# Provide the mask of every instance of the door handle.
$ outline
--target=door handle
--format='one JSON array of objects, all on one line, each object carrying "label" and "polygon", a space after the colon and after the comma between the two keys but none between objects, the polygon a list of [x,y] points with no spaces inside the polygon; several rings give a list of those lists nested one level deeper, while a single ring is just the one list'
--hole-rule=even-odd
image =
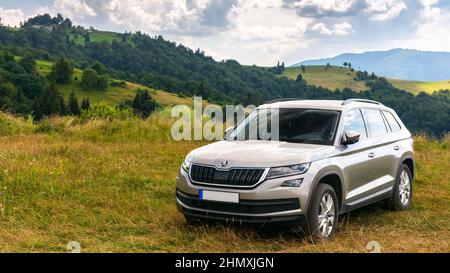
[{"label": "door handle", "polygon": [[373,158],[375,155],[376,154],[372,152],[368,154],[369,159],[370,158]]},{"label": "door handle", "polygon": [[401,149],[400,148],[399,146],[395,146],[394,149],[395,150],[397,151]]}]

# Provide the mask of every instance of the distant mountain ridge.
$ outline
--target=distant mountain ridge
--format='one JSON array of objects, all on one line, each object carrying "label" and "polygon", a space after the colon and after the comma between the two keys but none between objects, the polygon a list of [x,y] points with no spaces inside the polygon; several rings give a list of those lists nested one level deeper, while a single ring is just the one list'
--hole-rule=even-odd
[{"label": "distant mountain ridge", "polygon": [[375,51],[360,53],[346,53],[330,58],[317,59],[313,60],[308,60],[292,65],[294,67],[302,65],[324,65],[329,62],[332,65],[342,66],[344,62],[350,62],[355,69],[364,71],[373,72],[377,75],[397,79],[421,81],[441,81],[450,79],[450,52],[436,52],[397,48],[386,51]]}]

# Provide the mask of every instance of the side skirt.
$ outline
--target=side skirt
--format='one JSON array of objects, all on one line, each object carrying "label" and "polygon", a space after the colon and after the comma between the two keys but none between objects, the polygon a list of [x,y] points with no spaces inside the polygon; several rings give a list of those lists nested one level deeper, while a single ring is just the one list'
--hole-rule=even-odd
[{"label": "side skirt", "polygon": [[372,204],[385,199],[391,198],[393,193],[393,187],[389,187],[387,188],[379,191],[372,194],[351,202],[347,203],[343,205],[340,211],[340,214],[346,213],[353,210]]}]

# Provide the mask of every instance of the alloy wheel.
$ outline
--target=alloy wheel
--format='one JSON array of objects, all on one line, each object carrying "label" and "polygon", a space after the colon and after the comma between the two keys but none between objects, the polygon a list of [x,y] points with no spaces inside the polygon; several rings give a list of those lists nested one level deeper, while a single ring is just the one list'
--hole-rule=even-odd
[{"label": "alloy wheel", "polygon": [[400,201],[405,207],[408,204],[410,197],[411,188],[409,175],[408,174],[406,171],[407,170],[402,170],[400,177],[399,189],[399,193]]},{"label": "alloy wheel", "polygon": [[333,230],[335,219],[335,207],[333,198],[330,193],[325,193],[322,197],[319,208],[318,221],[319,224],[318,227],[320,234],[323,238],[328,238],[331,234]]}]

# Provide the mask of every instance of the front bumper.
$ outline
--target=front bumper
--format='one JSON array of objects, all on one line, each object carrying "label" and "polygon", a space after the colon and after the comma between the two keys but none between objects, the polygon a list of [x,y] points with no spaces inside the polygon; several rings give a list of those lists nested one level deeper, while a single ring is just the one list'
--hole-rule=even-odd
[{"label": "front bumper", "polygon": [[[268,225],[273,224],[279,226],[289,226],[298,225],[304,222],[305,218],[303,214],[288,216],[274,216],[270,213],[261,213],[257,214],[253,213],[243,213],[243,211],[268,211],[280,209],[284,206],[285,207],[299,206],[297,199],[274,200],[253,202],[248,200],[243,200],[238,204],[228,204],[216,202],[198,200],[198,196],[188,195],[177,190],[177,207],[180,212],[187,216],[212,220],[222,221],[227,223],[248,224],[263,224]],[[211,210],[210,207],[215,207],[219,210]]]},{"label": "front bumper", "polygon": [[[243,223],[268,224],[270,223],[283,225],[292,223],[296,224],[304,220],[311,188],[313,177],[307,173],[301,175],[275,179],[264,181],[255,188],[251,189],[244,189],[220,188],[208,186],[200,186],[192,184],[188,174],[182,168],[177,179],[177,207],[180,212],[188,216],[232,222]],[[240,196],[240,204],[235,204],[207,201],[200,201],[198,197],[198,193],[200,189],[216,191],[233,192],[238,192]],[[281,183],[287,179],[304,178],[301,187],[280,187]]]}]

